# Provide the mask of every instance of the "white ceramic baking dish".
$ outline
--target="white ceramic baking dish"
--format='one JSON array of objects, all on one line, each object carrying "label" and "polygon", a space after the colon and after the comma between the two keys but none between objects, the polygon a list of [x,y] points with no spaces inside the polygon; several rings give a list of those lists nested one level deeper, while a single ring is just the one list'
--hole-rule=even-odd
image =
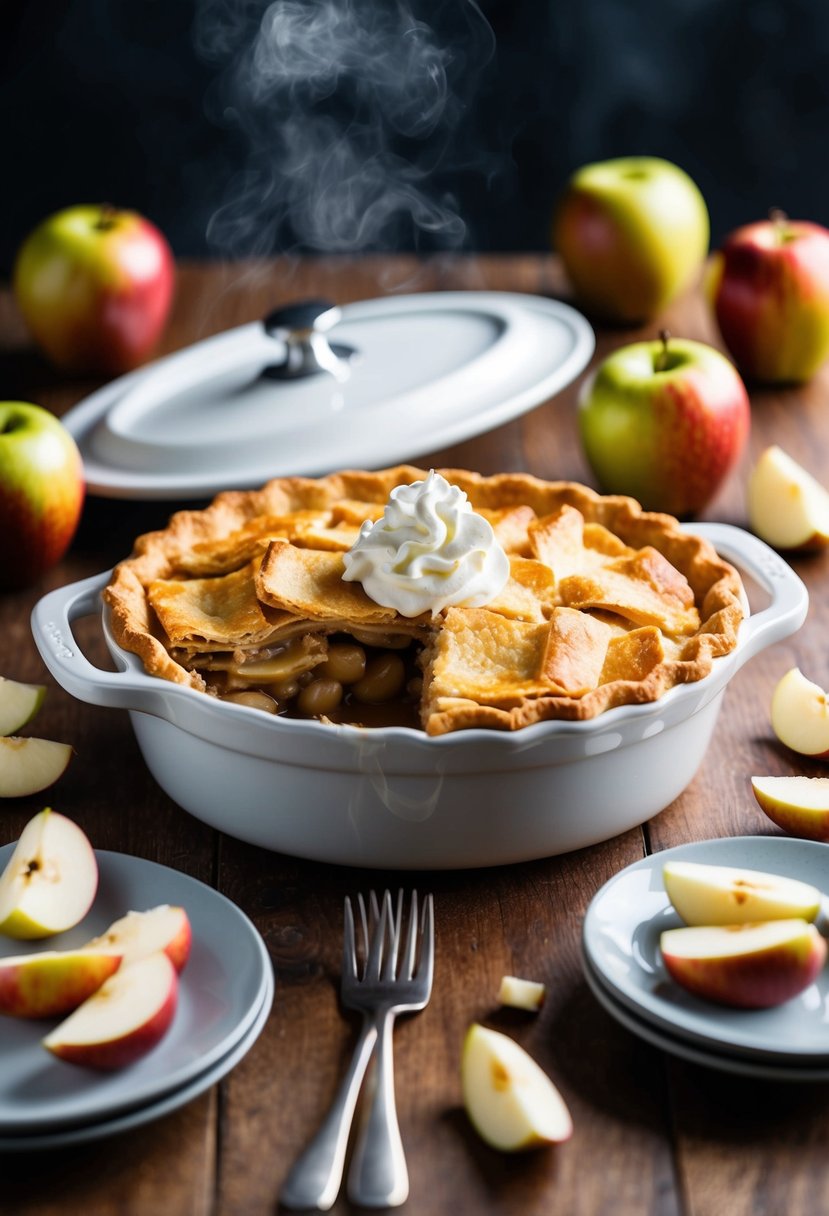
[{"label": "white ceramic baking dish", "polygon": [[[87,703],[129,710],[138,743],[151,773],[170,797],[195,817],[231,835],[272,850],[333,863],[380,868],[441,869],[490,866],[559,854],[605,840],[649,819],[679,796],[701,765],[729,680],[754,654],[796,631],[805,619],[809,599],[803,583],[779,556],[750,534],[727,524],[694,524],[693,531],[710,539],[720,554],[766,589],[770,603],[743,621],[736,650],[714,661],[714,670],[702,681],[675,687],[655,703],[615,708],[587,722],[545,722],[511,733],[470,729],[433,738],[408,728],[367,729],[272,717],[145,674],[139,658],[122,650],[113,639],[100,596],[109,572],[51,592],[36,605],[31,619],[35,641],[51,673],[66,690]],[[98,613],[117,672],[103,671],[87,661],[73,634],[72,621]]]}]

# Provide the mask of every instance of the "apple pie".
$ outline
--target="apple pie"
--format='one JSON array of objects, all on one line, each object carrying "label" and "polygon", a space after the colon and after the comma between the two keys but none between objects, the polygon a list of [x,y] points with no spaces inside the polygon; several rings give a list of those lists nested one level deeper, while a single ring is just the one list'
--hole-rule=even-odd
[{"label": "apple pie", "polygon": [[377,472],[346,471],[318,479],[275,479],[258,491],[221,493],[207,509],[176,512],[166,529],[140,536],[130,557],[118,565],[105,592],[115,639],[140,657],[149,673],[214,696],[278,714],[362,725],[409,724],[433,736],[477,726],[511,731],[547,719],[588,719],[618,705],[654,701],[676,684],[699,680],[711,670],[712,660],[734,649],[744,603],[739,575],[705,540],[683,530],[672,516],[643,511],[632,498],[602,495],[574,482],[546,482],[525,474],[480,475],[458,469],[441,473],[488,524],[506,559],[503,584],[486,603],[457,603],[407,614],[376,600],[346,570],[359,536],[383,518],[392,491],[427,477],[425,471],[405,465]]}]

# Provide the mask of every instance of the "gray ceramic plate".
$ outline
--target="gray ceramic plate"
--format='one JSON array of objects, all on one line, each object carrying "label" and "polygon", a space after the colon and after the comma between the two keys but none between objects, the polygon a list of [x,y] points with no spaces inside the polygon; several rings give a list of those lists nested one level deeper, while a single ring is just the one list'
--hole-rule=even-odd
[{"label": "gray ceramic plate", "polygon": [[89,1142],[135,1129],[170,1113],[197,1097],[227,1074],[251,1049],[266,1024],[272,1003],[274,988],[273,974],[269,967],[262,1002],[250,1027],[229,1053],[193,1080],[161,1098],[139,1108],[90,1124],[69,1127],[60,1130],[17,1136],[0,1136],[0,1151],[17,1153],[38,1150],[56,1149]]},{"label": "gray ceramic plate", "polygon": [[[627,1010],[661,1030],[703,1047],[780,1064],[829,1064],[829,968],[825,968],[816,982],[796,998],[772,1009],[748,1011],[717,1006],[695,997],[670,980],[661,959],[658,940],[662,931],[683,924],[669,903],[662,881],[662,865],[671,858],[759,870],[799,879],[826,892],[829,888],[829,845],[781,837],[736,837],[687,844],[648,857],[616,874],[593,898],[584,921],[583,952],[608,993]],[[818,926],[826,933],[829,898],[825,895]]]},{"label": "gray ceramic plate", "polygon": [[633,1012],[614,998],[596,975],[589,963],[585,962],[584,973],[589,987],[598,1001],[617,1022],[639,1038],[669,1053],[692,1063],[746,1077],[766,1080],[792,1082],[823,1082],[829,1080],[829,1066],[787,1065],[774,1063],[770,1060],[733,1055],[710,1050],[662,1030],[654,1024],[636,1016]]},{"label": "gray ceramic plate", "polygon": [[[100,879],[94,906],[79,926],[57,937],[38,942],[17,942],[0,938],[0,953],[5,956],[80,946],[130,909],[145,910],[162,903],[181,904],[189,914],[193,935],[191,954],[181,978],[178,1008],[171,1028],[156,1048],[133,1065],[113,1073],[95,1073],[54,1059],[41,1045],[41,1039],[58,1020],[34,1021],[0,1017],[0,1135],[39,1132],[110,1118],[116,1113],[147,1104],[187,1085],[225,1057],[246,1035],[259,1013],[273,972],[259,932],[235,904],[206,885],[175,870],[126,855],[97,850]],[[6,865],[14,846],[0,847],[0,871]]]}]

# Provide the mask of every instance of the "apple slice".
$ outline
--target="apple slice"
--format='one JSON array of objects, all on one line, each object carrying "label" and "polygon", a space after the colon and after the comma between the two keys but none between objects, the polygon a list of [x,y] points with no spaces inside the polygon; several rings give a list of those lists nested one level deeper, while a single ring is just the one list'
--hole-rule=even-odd
[{"label": "apple slice", "polygon": [[62,932],[76,925],[86,914],[94,899],[98,882],[98,868],[94,852],[84,832],[71,820],[46,808],[26,825],[0,879],[0,933],[16,939],[35,939]]},{"label": "apple slice", "polygon": [[796,667],[789,670],[776,685],[771,701],[771,725],[780,741],[797,753],[819,759],[829,759],[829,705],[826,692],[816,684],[810,681]]},{"label": "apple slice", "polygon": [[7,736],[13,734],[32,720],[42,705],[46,691],[45,686],[17,682],[0,676],[0,736]]},{"label": "apple slice", "polygon": [[744,1008],[765,1008],[780,1004],[794,997],[812,983],[826,960],[827,944],[814,926],[799,917],[751,924],[681,928],[662,932],[660,946],[667,971],[677,983],[695,995],[723,1004]]},{"label": "apple slice", "polygon": [[0,959],[0,1013],[29,1018],[63,1016],[76,1008],[97,990],[121,965],[121,955],[115,950],[81,948],[73,951],[52,951]]},{"label": "apple slice", "polygon": [[546,989],[543,983],[506,975],[502,979],[499,987],[498,1000],[502,1005],[534,1012],[539,1010],[543,1005],[546,994]]},{"label": "apple slice", "polygon": [[481,1137],[493,1147],[506,1151],[517,1151],[568,1140],[573,1129],[570,1113],[562,1097],[548,1076],[520,1045],[506,1035],[473,1023],[467,1032],[463,1047],[461,1069],[463,1100],[468,1116]]},{"label": "apple slice", "polygon": [[70,745],[38,738],[9,736],[0,738],[0,797],[24,797],[43,790],[55,783],[65,770],[72,756],[72,749]]},{"label": "apple slice", "polygon": [[127,966],[122,966],[91,996],[43,1040],[43,1045],[56,1056],[67,1062],[101,1070],[113,1070],[134,1062],[156,1045],[170,1027],[176,1008],[178,995],[178,979],[176,970],[166,953],[159,951]]},{"label": "apple slice", "polygon": [[798,917],[808,921],[815,920],[821,905],[821,893],[813,886],[790,878],[748,869],[673,860],[663,865],[663,880],[666,892],[677,913],[689,926],[731,926],[748,922],[769,921]]},{"label": "apple slice", "polygon": [[829,778],[824,777],[790,776],[766,777],[752,776],[751,781],[752,788],[758,803],[769,819],[791,835],[821,842],[829,842]]},{"label": "apple slice", "polygon": [[191,944],[191,926],[185,910],[180,906],[161,905],[144,912],[131,911],[111,925],[103,934],[87,943],[87,948],[111,948],[122,953],[125,966],[158,951],[165,952],[179,973],[188,960]]},{"label": "apple slice", "polygon": [[788,550],[816,550],[829,546],[829,492],[810,474],[774,444],[765,450],[749,474],[747,486],[747,502],[749,523],[755,533],[774,548]]}]

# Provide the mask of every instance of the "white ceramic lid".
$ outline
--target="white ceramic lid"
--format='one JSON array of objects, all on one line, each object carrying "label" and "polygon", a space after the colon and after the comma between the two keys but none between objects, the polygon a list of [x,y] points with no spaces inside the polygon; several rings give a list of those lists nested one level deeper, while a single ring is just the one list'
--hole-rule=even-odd
[{"label": "white ceramic lid", "polygon": [[[312,345],[320,340],[330,367],[306,376],[280,378],[278,367],[295,348],[282,330],[256,322],[216,335],[110,383],[74,408],[63,420],[80,446],[90,493],[134,499],[203,498],[223,489],[254,487],[277,475],[317,475],[344,467],[376,468],[410,459],[496,427],[542,403],[570,383],[586,367],[594,348],[593,330],[579,312],[555,300],[513,293],[447,292],[382,298],[351,304],[325,314],[324,339],[313,329]],[[354,348],[349,361],[328,359],[328,338],[333,346]]]}]

